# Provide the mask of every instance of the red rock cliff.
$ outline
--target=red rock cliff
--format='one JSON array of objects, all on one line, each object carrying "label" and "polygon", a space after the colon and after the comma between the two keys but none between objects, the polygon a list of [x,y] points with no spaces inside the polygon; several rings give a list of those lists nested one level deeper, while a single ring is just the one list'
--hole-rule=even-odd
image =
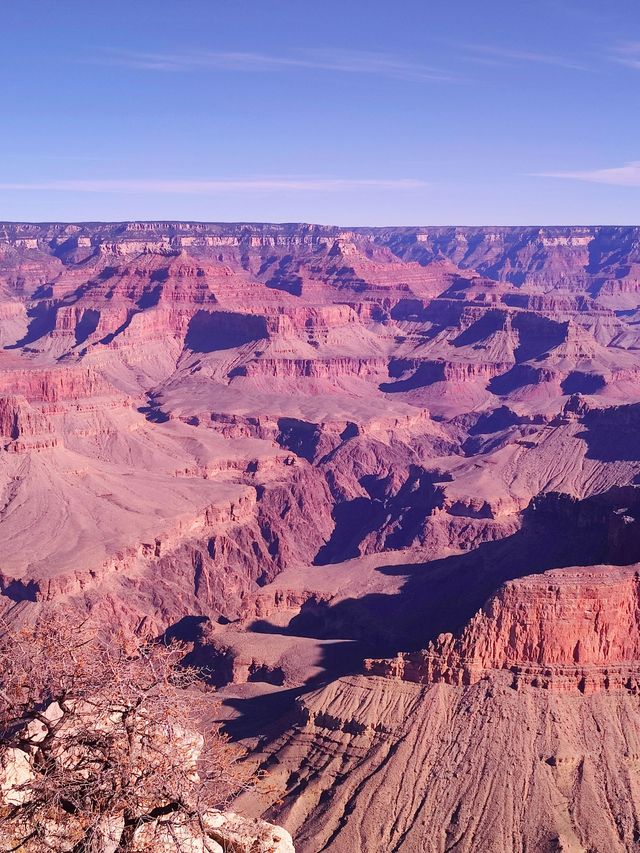
[{"label": "red rock cliff", "polygon": [[490,670],[508,670],[514,674],[514,688],[524,682],[541,687],[585,692],[616,687],[637,688],[640,669],[634,662],[640,660],[640,580],[636,567],[624,568],[601,566],[556,570],[509,582],[503,586],[471,620],[459,636],[441,634],[426,650],[384,661],[368,661],[366,667],[370,672],[420,683],[473,684]]}]

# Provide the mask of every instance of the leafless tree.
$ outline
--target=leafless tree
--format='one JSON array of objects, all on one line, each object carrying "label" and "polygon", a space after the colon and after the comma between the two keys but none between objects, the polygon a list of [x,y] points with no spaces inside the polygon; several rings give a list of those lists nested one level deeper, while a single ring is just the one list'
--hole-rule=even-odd
[{"label": "leafless tree", "polygon": [[240,768],[237,749],[231,746],[216,726],[202,725],[212,710],[212,696],[203,689],[194,671],[179,666],[185,651],[181,647],[99,639],[86,624],[73,626],[61,618],[50,618],[35,627],[13,632],[4,625],[0,642],[0,754],[4,772],[0,800],[0,850],[27,853],[130,853],[141,850],[208,850],[206,823],[207,810],[223,807],[248,780]]}]

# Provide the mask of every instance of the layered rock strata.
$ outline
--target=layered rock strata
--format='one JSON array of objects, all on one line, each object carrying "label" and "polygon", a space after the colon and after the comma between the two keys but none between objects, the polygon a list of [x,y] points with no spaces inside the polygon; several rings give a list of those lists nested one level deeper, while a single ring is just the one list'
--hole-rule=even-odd
[{"label": "layered rock strata", "polygon": [[636,693],[640,683],[640,576],[635,567],[619,568],[607,566],[552,571],[506,583],[472,619],[460,635],[442,634],[425,650],[412,654],[400,654],[393,660],[366,662],[365,669],[373,674],[424,684],[443,683],[461,686],[474,684],[493,670],[505,670],[512,674],[514,689],[527,685],[553,690],[590,693],[600,690],[624,689]]}]

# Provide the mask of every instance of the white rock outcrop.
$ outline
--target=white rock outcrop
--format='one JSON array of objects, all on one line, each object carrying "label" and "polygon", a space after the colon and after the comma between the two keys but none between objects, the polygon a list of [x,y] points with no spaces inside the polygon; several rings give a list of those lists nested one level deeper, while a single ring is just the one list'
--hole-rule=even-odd
[{"label": "white rock outcrop", "polygon": [[[259,819],[247,818],[233,812],[209,809],[198,818],[193,818],[175,812],[140,823],[134,830],[130,848],[135,853],[295,853],[291,835],[283,828]],[[44,726],[39,722],[31,722],[27,728],[30,745],[23,748],[0,746],[0,809],[30,803],[30,787],[37,777],[38,755],[38,744],[44,736]],[[68,823],[51,820],[48,829],[47,849],[63,852],[72,850],[84,831],[78,818],[69,815]],[[116,853],[125,830],[125,820],[123,814],[105,814],[101,821],[97,853]],[[186,731],[183,741],[185,760],[196,765],[202,737]],[[15,849],[14,841],[0,825],[0,850]],[[55,702],[42,713],[50,720],[59,720],[63,712]],[[61,748],[58,758],[66,762],[79,760],[79,754]],[[155,806],[164,804],[149,803],[149,812]]]}]

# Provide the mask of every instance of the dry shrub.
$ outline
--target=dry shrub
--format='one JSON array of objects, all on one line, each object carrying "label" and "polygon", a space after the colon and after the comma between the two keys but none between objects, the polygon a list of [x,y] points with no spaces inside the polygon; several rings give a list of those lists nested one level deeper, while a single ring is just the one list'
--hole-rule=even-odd
[{"label": "dry shrub", "polygon": [[[211,715],[212,697],[200,685],[195,671],[181,667],[183,647],[101,640],[87,625],[74,626],[54,616],[34,627],[15,632],[5,627],[0,644],[0,732],[4,770],[4,793],[0,814],[0,851],[96,853],[155,850],[154,832],[175,841],[169,849],[207,849],[205,824],[207,809],[223,807],[247,781],[238,764],[238,752],[214,726],[203,732],[203,720]],[[19,774],[7,782],[7,766]],[[196,837],[206,846],[191,846]]]}]

